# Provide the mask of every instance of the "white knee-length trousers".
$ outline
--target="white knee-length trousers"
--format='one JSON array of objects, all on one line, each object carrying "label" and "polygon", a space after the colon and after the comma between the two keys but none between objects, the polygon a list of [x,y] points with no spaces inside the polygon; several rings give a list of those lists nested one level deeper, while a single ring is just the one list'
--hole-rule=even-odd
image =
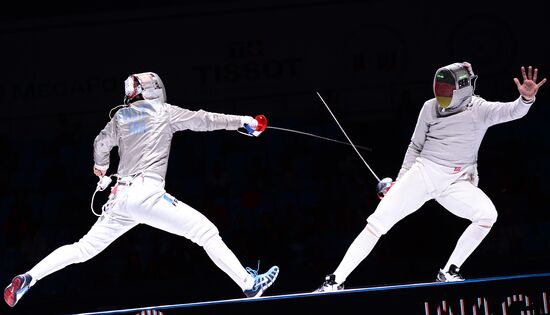
[{"label": "white knee-length trousers", "polygon": [[375,211],[368,217],[367,221],[378,237],[386,233],[399,221],[418,210],[426,201],[434,199],[446,209],[455,215],[470,220],[479,225],[491,227],[497,218],[497,212],[492,202],[486,194],[474,184],[472,177],[476,176],[474,166],[467,167],[459,170],[441,166],[424,158],[419,157],[408,171],[397,181],[380,202]]},{"label": "white knee-length trousers", "polygon": [[156,175],[140,175],[130,179],[120,179],[112,190],[108,207],[85,236],[75,243],[63,246],[55,250],[36,265],[28,272],[33,278],[33,283],[38,280],[69,265],[86,261],[98,254],[119,237],[137,225],[141,223],[184,237],[203,247],[216,265],[224,271],[240,286],[244,289],[250,286],[251,277],[221,239],[219,232],[215,225],[201,213],[170,195],[164,189],[164,180]]}]

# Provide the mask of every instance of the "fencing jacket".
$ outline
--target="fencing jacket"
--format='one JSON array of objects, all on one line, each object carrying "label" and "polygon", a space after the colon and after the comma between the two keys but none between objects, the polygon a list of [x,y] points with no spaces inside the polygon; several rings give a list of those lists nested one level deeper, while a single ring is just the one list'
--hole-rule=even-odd
[{"label": "fencing jacket", "polygon": [[110,159],[110,151],[114,146],[118,146],[119,162],[117,172],[119,176],[126,176],[138,174],[143,172],[159,174],[164,179],[166,174],[172,138],[174,133],[181,130],[208,131],[221,129],[236,130],[242,126],[241,120],[242,116],[213,113],[201,110],[193,111],[156,100],[143,100],[132,103],[128,106],[119,110],[96,137],[94,143],[94,157],[95,167],[103,171],[108,170]]},{"label": "fencing jacket", "polygon": [[421,157],[446,167],[460,169],[477,163],[478,151],[483,138],[488,128],[493,125],[521,118],[526,115],[533,101],[526,103],[520,96],[517,100],[510,102],[489,102],[478,96],[472,96],[471,102],[460,112],[447,116],[442,116],[438,114],[436,98],[431,99],[425,102],[420,112],[412,138],[405,155],[404,160],[397,179],[401,177],[412,165],[417,157]]}]

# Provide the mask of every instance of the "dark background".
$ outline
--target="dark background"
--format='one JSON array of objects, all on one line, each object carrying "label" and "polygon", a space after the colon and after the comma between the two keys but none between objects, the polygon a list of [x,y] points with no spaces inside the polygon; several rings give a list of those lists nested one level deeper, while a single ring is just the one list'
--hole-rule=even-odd
[{"label": "dark background", "polygon": [[[266,114],[269,125],[295,129],[347,141],[315,92],[319,90],[354,143],[373,149],[360,152],[379,177],[396,177],[423,102],[431,97],[434,70],[452,62],[469,61],[479,76],[476,93],[491,101],[512,101],[519,96],[512,77],[520,77],[520,66],[537,65],[540,77],[550,77],[547,34],[550,29],[543,8],[535,2],[478,4],[417,2],[298,0],[288,1],[125,1],[114,4],[103,1],[66,7],[18,3],[19,10],[2,10],[0,28],[3,79],[0,85],[0,130],[1,166],[0,213],[1,283],[8,284],[13,276],[26,271],[59,246],[75,242],[87,232],[96,219],[89,207],[97,179],[92,172],[92,141],[107,122],[109,110],[122,102],[125,78],[132,73],[154,71],[164,80],[169,103],[190,109],[244,115]],[[260,259],[260,273],[276,263],[282,271],[267,295],[313,291],[333,271],[379,201],[375,193],[376,180],[351,147],[270,129],[256,139],[232,131],[182,132],[174,137],[167,178],[166,191],[203,213],[216,224],[222,237],[244,265],[255,269]],[[238,286],[212,263],[202,249],[190,241],[147,226],[137,226],[89,262],[68,267],[39,281],[14,309],[0,305],[0,314],[34,313],[58,314],[244,297]],[[548,133],[550,86],[544,85],[526,118],[490,128],[479,151],[480,186],[496,205],[500,217],[489,235],[463,266],[462,273],[468,278],[548,272],[550,243]],[[367,259],[348,277],[347,287],[432,281],[446,262],[459,236],[468,224],[431,200],[384,236]],[[96,195],[96,210],[106,199],[106,193]],[[116,171],[116,148],[112,153],[111,173]]]}]

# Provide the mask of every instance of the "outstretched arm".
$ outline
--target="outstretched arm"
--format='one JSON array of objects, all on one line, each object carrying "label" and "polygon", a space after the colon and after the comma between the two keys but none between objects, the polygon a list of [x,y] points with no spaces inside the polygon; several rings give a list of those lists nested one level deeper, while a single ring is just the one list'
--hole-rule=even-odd
[{"label": "outstretched arm", "polygon": [[525,71],[525,67],[521,67],[521,71],[523,79],[523,83],[520,83],[519,79],[513,78],[521,97],[512,102],[488,102],[484,101],[482,106],[479,107],[479,115],[480,119],[490,126],[518,119],[526,115],[530,108],[530,106],[534,101],[539,88],[546,82],[546,78],[536,84],[538,69],[535,68],[533,73],[533,69],[530,65],[528,68],[528,72]]},{"label": "outstretched arm", "polygon": [[257,126],[257,121],[250,116],[231,115],[218,113],[208,112],[203,110],[193,111],[176,106],[170,104],[170,122],[174,131],[185,130],[187,129],[195,131],[209,131],[222,129],[231,130],[235,130],[247,124],[254,128]]}]

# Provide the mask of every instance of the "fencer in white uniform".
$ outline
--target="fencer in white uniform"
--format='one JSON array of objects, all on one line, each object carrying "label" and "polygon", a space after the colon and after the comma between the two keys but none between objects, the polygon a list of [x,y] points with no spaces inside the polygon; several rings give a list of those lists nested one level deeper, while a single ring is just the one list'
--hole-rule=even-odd
[{"label": "fencer in white uniform", "polygon": [[316,291],[321,292],[340,290],[344,289],[344,283],[350,274],[369,254],[381,236],[387,233],[396,223],[417,210],[428,200],[434,199],[446,209],[455,215],[472,221],[459,239],[445,266],[439,270],[435,280],[443,282],[464,280],[459,271],[464,262],[484,239],[497,219],[497,211],[489,198],[478,186],[477,160],[479,147],[488,127],[520,118],[526,115],[534,101],[539,87],[546,82],[546,78],[536,84],[538,70],[529,66],[527,74],[524,67],[521,68],[523,83],[514,77],[520,96],[512,102],[490,102],[474,94],[476,76],[468,62],[450,64],[436,71],[433,86],[435,97],[425,102],[420,112],[414,132],[396,181],[386,186],[381,196],[381,200],[376,209],[367,219],[367,225],[351,244],[337,268],[332,274],[327,275],[324,282]]},{"label": "fencer in white uniform", "polygon": [[164,186],[172,138],[175,132],[185,130],[200,131],[225,130],[237,130],[246,124],[254,129],[258,122],[250,116],[240,116],[208,112],[203,110],[193,111],[166,103],[166,93],[165,88],[159,76],[151,72],[129,75],[125,83],[125,102],[94,140],[94,173],[101,178],[105,176],[109,167],[110,153],[114,146],[118,147],[119,162],[116,176],[117,180],[99,218],[87,234],[76,243],[60,247],[47,256],[26,273],[16,276],[3,292],[7,305],[14,306],[27,290],[39,280],[71,264],[85,262],[98,254],[124,233],[141,223],[187,238],[202,247],[215,264],[229,276],[243,291],[247,297],[259,297],[275,280],[280,269],[275,265],[262,275],[255,270],[243,267],[233,252],[226,246],[214,224],[201,213],[166,192]]}]

